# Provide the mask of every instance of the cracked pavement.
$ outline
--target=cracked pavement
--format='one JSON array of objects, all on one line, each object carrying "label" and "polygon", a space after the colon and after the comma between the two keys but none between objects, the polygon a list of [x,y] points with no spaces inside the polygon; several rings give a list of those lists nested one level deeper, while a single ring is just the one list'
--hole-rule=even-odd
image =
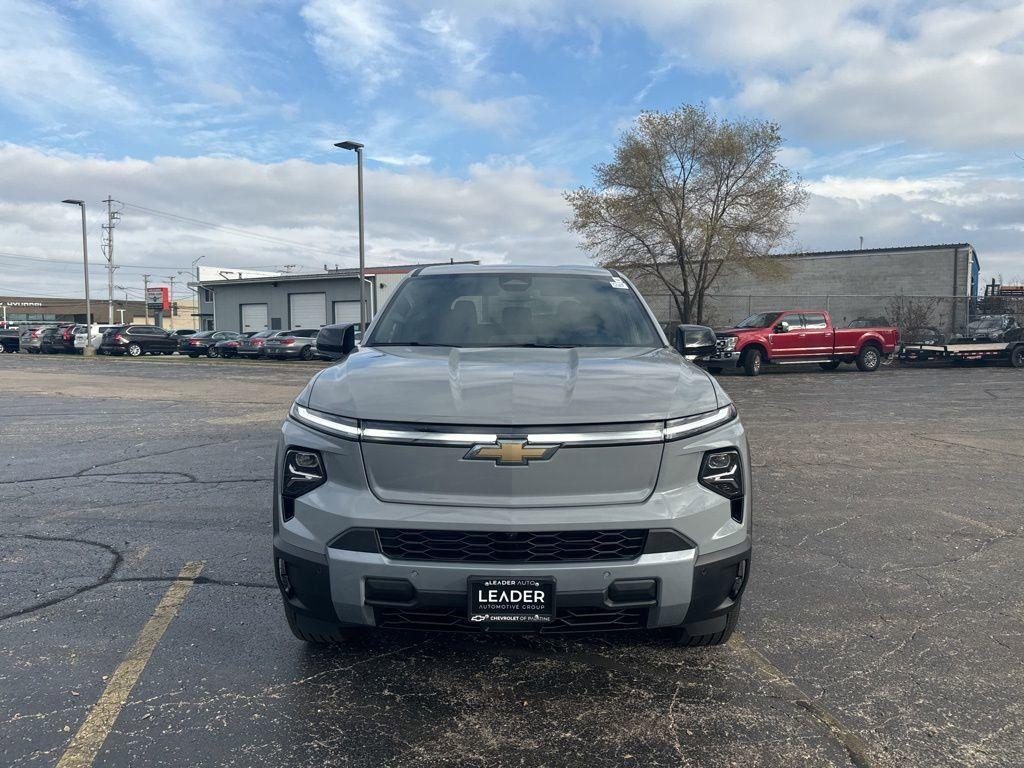
[{"label": "cracked pavement", "polygon": [[269,500],[275,433],[289,403],[318,365],[188,361],[174,359],[118,360],[2,355],[0,359],[0,585],[0,766],[54,766],[185,562],[206,564],[145,667],[96,759],[95,765],[356,766],[1014,766],[1024,748],[1024,551],[1020,486],[1024,439],[1024,375],[1007,367],[883,369],[874,374],[793,368],[759,377],[721,376],[748,428],[755,465],[755,558],[738,637],[725,648],[683,650],[656,633],[566,639],[379,632],[345,648],[311,649],[294,640],[286,628],[271,570]]}]

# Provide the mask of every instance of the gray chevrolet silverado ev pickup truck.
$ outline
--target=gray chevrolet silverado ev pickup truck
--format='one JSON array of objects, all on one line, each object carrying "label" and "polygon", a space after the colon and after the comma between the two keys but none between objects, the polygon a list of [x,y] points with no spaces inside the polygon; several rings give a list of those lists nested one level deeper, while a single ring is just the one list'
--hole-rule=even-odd
[{"label": "gray chevrolet silverado ev pickup truck", "polygon": [[273,509],[275,571],[290,629],[306,642],[338,642],[368,627],[424,630],[571,633],[670,627],[685,646],[725,643],[736,625],[751,559],[750,463],[746,435],[729,398],[712,377],[686,360],[669,342],[637,290],[619,273],[597,268],[482,267],[452,265],[417,269],[400,284],[357,348],[349,332],[341,361],[317,374],[295,400],[281,431],[276,463]]}]

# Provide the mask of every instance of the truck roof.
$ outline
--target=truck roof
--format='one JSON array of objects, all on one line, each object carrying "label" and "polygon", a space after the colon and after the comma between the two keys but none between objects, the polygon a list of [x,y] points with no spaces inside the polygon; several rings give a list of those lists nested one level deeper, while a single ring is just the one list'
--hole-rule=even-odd
[{"label": "truck roof", "polygon": [[612,273],[608,269],[587,265],[542,266],[538,265],[484,265],[462,264],[449,264],[445,265],[428,266],[414,271],[412,275],[443,275],[480,273],[523,274],[581,274],[599,276],[607,276]]}]

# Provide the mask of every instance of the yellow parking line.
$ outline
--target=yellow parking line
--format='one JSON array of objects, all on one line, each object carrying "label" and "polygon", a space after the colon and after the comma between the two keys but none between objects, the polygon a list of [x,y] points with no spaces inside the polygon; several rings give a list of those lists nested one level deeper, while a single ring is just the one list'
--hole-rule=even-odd
[{"label": "yellow parking line", "polygon": [[727,647],[743,659],[758,673],[761,678],[781,692],[786,698],[808,712],[832,732],[834,737],[844,746],[853,765],[859,768],[875,768],[877,764],[873,757],[871,748],[863,738],[849,728],[820,702],[811,698],[762,654],[750,645],[740,633],[735,632]]},{"label": "yellow parking line", "polygon": [[88,768],[92,766],[110,731],[157,645],[168,627],[175,617],[204,565],[202,561],[188,562],[180,572],[176,581],[170,586],[150,618],[140,632],[128,653],[114,672],[97,702],[92,708],[57,764],[57,768]]}]

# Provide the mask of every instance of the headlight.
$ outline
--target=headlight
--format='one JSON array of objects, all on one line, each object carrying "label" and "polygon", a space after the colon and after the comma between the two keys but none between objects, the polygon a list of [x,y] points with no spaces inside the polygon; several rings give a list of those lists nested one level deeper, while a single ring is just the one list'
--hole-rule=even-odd
[{"label": "headlight", "polygon": [[739,452],[735,449],[709,451],[704,455],[699,474],[699,481],[701,485],[729,499],[737,499],[743,497],[743,487],[741,466]]},{"label": "headlight", "polygon": [[665,441],[676,440],[705,432],[725,424],[735,419],[737,415],[734,405],[730,404],[714,411],[693,416],[668,421],[663,432]]},{"label": "headlight", "polygon": [[317,488],[327,481],[321,454],[315,450],[296,448],[290,448],[286,451],[285,458],[282,489],[282,493],[285,498],[294,499]]},{"label": "headlight", "polygon": [[725,337],[720,340],[723,342],[723,349],[727,351],[732,351],[736,348],[737,338],[733,336],[734,337]]},{"label": "headlight", "polygon": [[329,433],[333,435],[355,440],[359,439],[361,432],[357,421],[307,408],[294,402],[289,412],[289,416],[300,423],[317,430]]}]

